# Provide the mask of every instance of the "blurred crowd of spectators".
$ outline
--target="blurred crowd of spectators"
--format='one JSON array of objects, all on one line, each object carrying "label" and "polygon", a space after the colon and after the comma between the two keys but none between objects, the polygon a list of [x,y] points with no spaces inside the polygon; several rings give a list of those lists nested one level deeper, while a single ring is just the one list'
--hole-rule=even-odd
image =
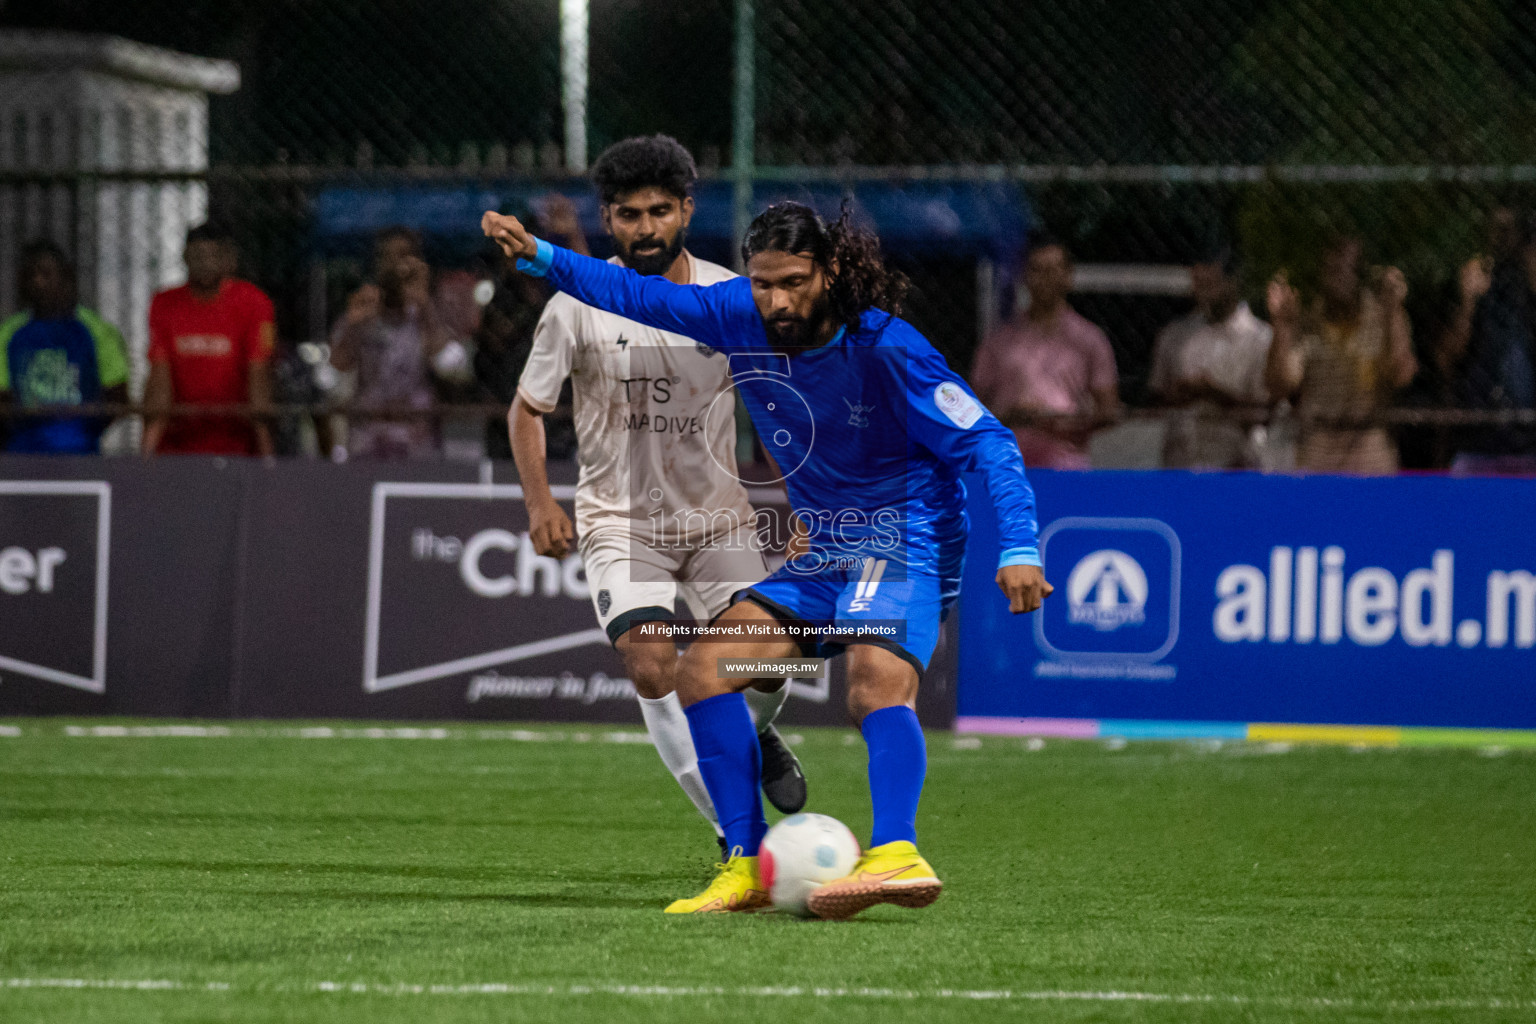
[{"label": "blurred crowd of spectators", "polygon": [[[1434,377],[1441,405],[1490,412],[1536,409],[1536,215],[1501,209],[1492,215],[1488,251],[1460,267],[1455,307],[1442,329],[1415,347],[1404,274],[1395,267],[1367,267],[1361,239],[1341,235],[1325,245],[1315,287],[1303,294],[1283,271],[1266,283],[1262,316],[1243,299],[1244,269],[1232,248],[1214,247],[1189,269],[1193,310],[1162,328],[1153,347],[1148,393],[1163,412],[1162,465],[1179,468],[1283,468],[1354,474],[1387,474],[1399,467],[1394,434],[1380,419],[1422,370]],[[433,271],[418,233],[403,227],[385,229],[375,238],[370,279],[348,297],[324,344],[309,343],[303,360],[279,359],[273,303],[257,286],[237,276],[239,253],[231,233],[210,222],[188,232],[184,254],[188,282],[153,296],[141,452],[262,456],[295,451],[294,415],[278,416],[273,402],[314,403],[319,397],[351,411],[350,422],[322,411],[311,418],[314,449],[333,458],[431,458],[443,454],[442,407],[445,402],[510,403],[548,292],[540,280],[498,272],[495,284],[467,271]],[[1092,437],[1124,416],[1114,352],[1104,332],[1072,307],[1073,257],[1062,240],[1040,234],[1032,238],[1020,276],[1018,309],[980,344],[969,376],[980,398],[1015,432],[1028,466],[1087,469]],[[13,407],[0,420],[4,451],[93,454],[117,404],[128,401],[129,364],[120,331],[78,301],[75,268],[62,248],[39,240],[21,252],[18,291],[22,308],[0,324],[0,403]],[[1458,431],[1453,472],[1536,474],[1536,429],[1509,423]],[[587,244],[570,201],[551,195],[531,211],[543,235],[584,252]],[[487,415],[482,449],[492,458],[510,457],[505,422]],[[551,456],[570,456],[574,440],[552,420]],[[1284,459],[1277,458],[1276,420],[1297,424]]]},{"label": "blurred crowd of spectators", "polygon": [[[1264,319],[1242,299],[1243,268],[1231,248],[1216,248],[1190,267],[1193,310],[1163,327],[1154,345],[1148,392],[1166,412],[1161,461],[1165,467],[1208,469],[1293,467],[1301,471],[1373,475],[1398,471],[1397,442],[1382,417],[1422,371],[1407,311],[1407,279],[1398,267],[1366,267],[1362,239],[1338,235],[1324,246],[1315,294],[1303,295],[1283,271],[1266,283]],[[1114,355],[1104,332],[1076,312],[1068,301],[1073,258],[1061,241],[1041,236],[1032,242],[1021,274],[1021,309],[994,329],[979,348],[971,373],[973,387],[995,414],[1015,431],[1027,465],[1072,469],[1088,467],[1092,432],[1113,423],[1120,413]],[[1456,308],[1446,327],[1425,344],[1442,406],[1489,413],[1536,410],[1536,215],[1500,210],[1492,218],[1489,253],[1472,258],[1460,269]],[[1536,429],[1513,423],[1458,431],[1452,471],[1457,473],[1536,475]],[[1277,419],[1299,426],[1288,455],[1277,456],[1281,442],[1270,433]]]}]

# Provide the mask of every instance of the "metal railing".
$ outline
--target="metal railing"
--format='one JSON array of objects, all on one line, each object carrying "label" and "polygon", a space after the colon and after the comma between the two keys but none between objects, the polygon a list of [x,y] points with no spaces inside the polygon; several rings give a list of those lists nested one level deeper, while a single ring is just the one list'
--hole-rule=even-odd
[{"label": "metal railing", "polygon": [[[1247,426],[1283,422],[1306,427],[1349,429],[1420,427],[1536,427],[1536,409],[1483,410],[1442,407],[1396,407],[1355,414],[1298,410],[1282,405],[1217,408],[1131,407],[1109,417],[1068,414],[1033,414],[1008,417],[1009,426],[1035,426],[1068,430],[1104,428],[1126,422],[1191,421],[1238,423]],[[134,417],[180,419],[233,418],[268,420],[279,417],[338,416],[361,421],[396,421],[504,419],[508,412],[506,404],[494,402],[436,403],[428,406],[372,405],[349,402],[274,403],[263,406],[240,403],[179,404],[157,409],[134,402],[101,402],[76,405],[51,405],[25,408],[12,404],[0,404],[0,423],[18,420]],[[571,408],[563,405],[545,415],[554,419],[569,418]]]}]

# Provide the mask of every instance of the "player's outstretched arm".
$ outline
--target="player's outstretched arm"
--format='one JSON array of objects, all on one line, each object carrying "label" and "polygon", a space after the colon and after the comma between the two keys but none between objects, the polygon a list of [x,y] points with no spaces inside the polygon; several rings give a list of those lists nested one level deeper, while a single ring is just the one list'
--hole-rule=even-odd
[{"label": "player's outstretched arm", "polygon": [[739,279],[708,287],[676,284],[659,275],[641,275],[624,267],[575,253],[533,237],[515,217],[487,211],[482,218],[482,230],[526,273],[544,277],[556,288],[589,305],[661,330],[684,335],[717,348],[730,349],[765,344],[764,332],[746,281]]},{"label": "player's outstretched arm", "polygon": [[483,214],[481,225],[483,234],[495,242],[509,258],[516,260],[525,260],[532,261],[537,255],[537,240],[522,224],[518,218],[492,211],[487,211]]}]

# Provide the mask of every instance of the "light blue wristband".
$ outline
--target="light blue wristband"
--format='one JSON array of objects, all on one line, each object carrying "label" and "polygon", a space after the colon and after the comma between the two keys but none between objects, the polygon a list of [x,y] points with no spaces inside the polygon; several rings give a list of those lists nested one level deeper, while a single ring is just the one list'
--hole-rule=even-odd
[{"label": "light blue wristband", "polygon": [[1038,567],[1043,567],[1038,548],[1033,546],[1009,548],[1003,551],[998,564],[999,569],[1010,566],[1019,565],[1026,565]]},{"label": "light blue wristband", "polygon": [[516,262],[516,268],[522,272],[537,277],[542,277],[547,274],[552,264],[554,256],[554,248],[552,244],[543,239],[536,239],[536,255],[531,261],[520,257]]}]

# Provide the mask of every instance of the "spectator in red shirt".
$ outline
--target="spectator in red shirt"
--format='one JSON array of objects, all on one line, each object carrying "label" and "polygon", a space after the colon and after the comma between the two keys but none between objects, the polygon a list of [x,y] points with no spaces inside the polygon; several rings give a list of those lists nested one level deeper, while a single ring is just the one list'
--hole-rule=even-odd
[{"label": "spectator in red shirt", "polygon": [[[210,223],[189,230],[184,256],[188,272],[188,284],[156,294],[150,306],[150,375],[144,403],[152,411],[143,436],[143,453],[184,453],[230,455],[271,455],[274,449],[268,422],[259,414],[271,404],[270,360],[276,343],[273,302],[254,284],[234,277],[238,255],[232,236],[223,227]],[[168,416],[172,405],[249,405],[255,415]]]}]

